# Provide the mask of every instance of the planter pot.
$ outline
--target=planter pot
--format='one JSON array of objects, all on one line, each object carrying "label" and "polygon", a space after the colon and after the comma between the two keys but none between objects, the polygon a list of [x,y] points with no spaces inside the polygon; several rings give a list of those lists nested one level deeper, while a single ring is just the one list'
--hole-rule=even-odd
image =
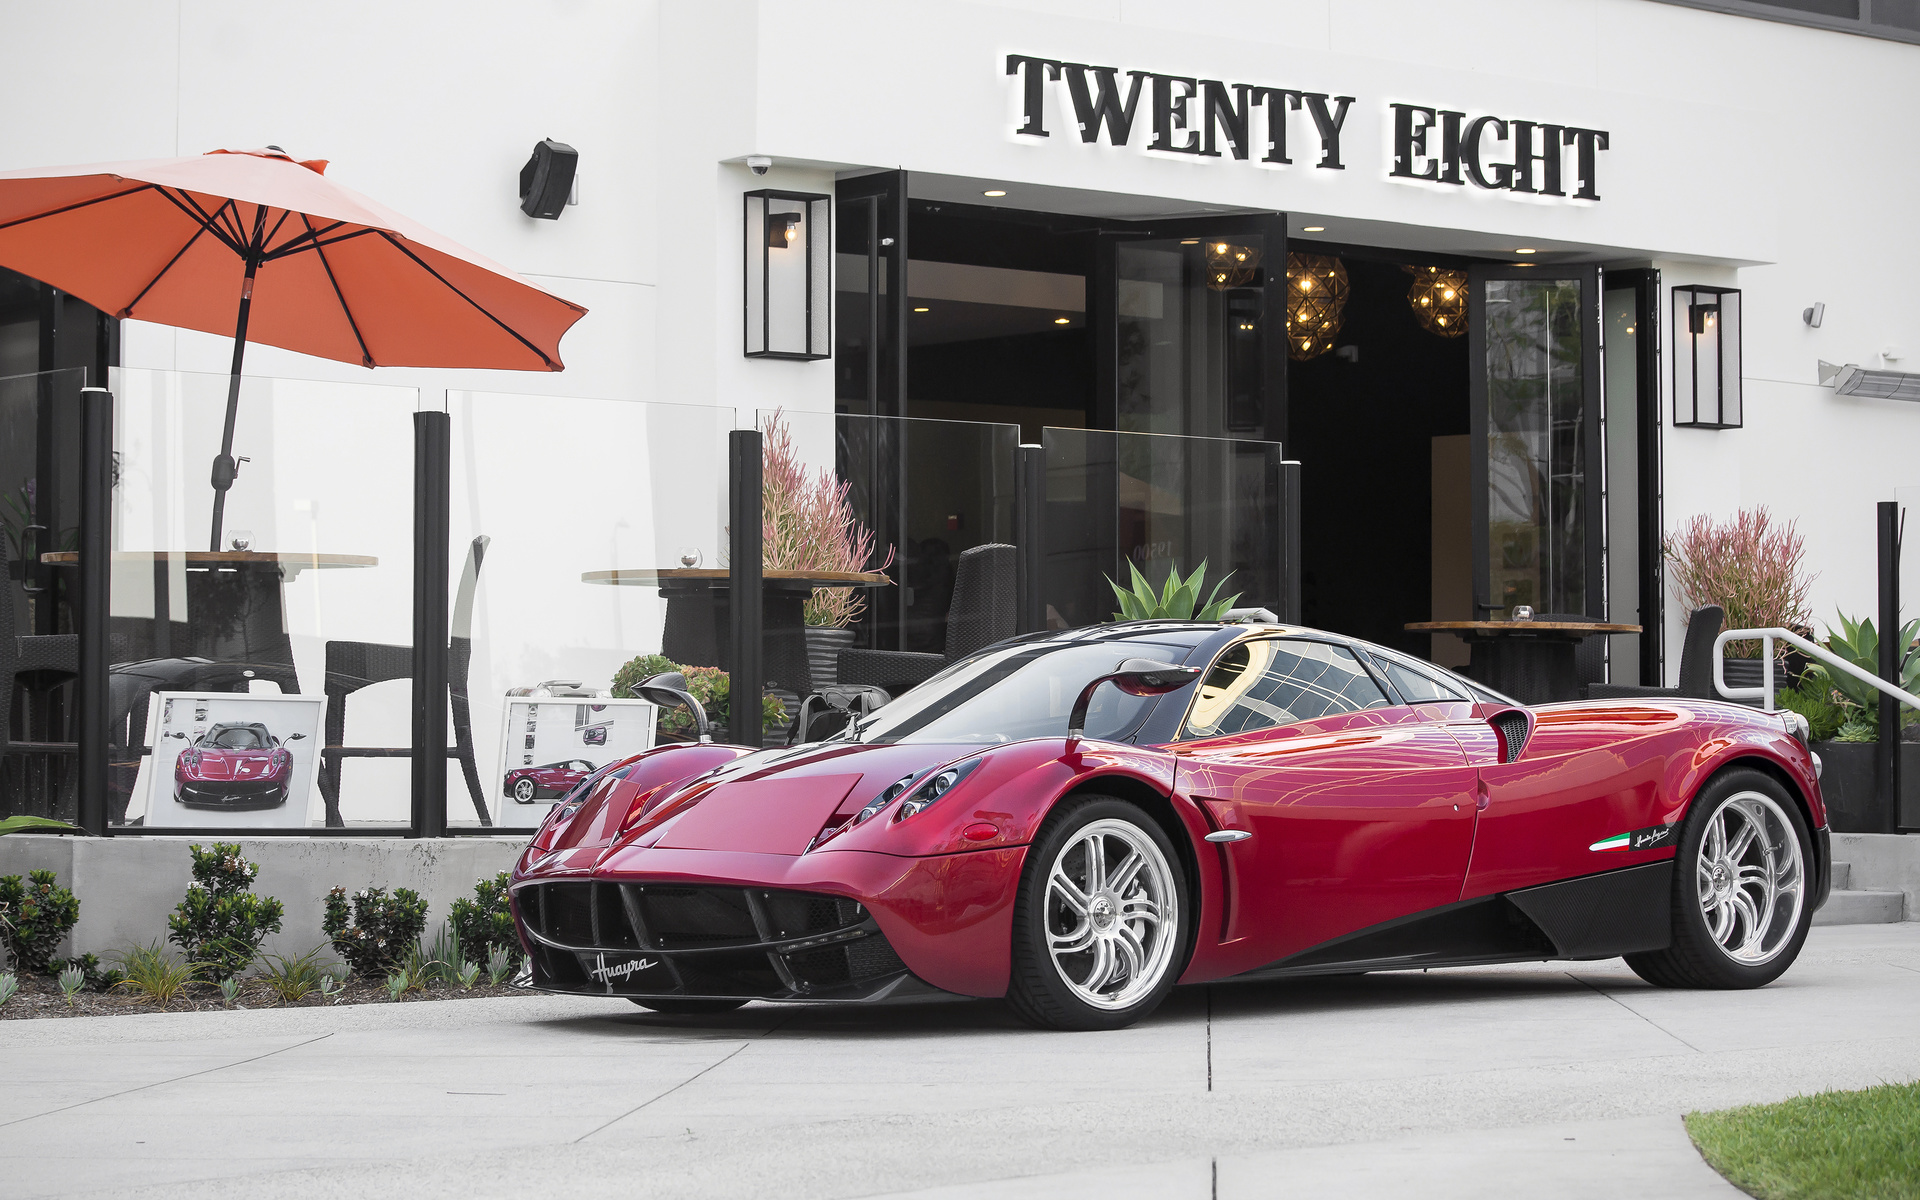
[{"label": "planter pot", "polygon": [[806,626],[805,635],[809,674],[815,692],[838,683],[838,657],[841,651],[853,645],[855,635],[854,630],[821,626]]},{"label": "planter pot", "polygon": [[[1828,810],[1830,828],[1837,833],[1884,833],[1890,828],[1889,815],[1877,795],[1874,760],[1878,747],[1870,743],[1813,742],[1812,748],[1822,761],[1821,791]],[[1920,810],[1920,744],[1903,743],[1899,746],[1900,760],[1901,806],[1910,819]]]}]

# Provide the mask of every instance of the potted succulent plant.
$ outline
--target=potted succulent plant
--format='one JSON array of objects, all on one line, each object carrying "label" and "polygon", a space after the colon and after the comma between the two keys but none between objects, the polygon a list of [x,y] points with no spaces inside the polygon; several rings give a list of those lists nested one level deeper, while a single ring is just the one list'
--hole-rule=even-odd
[{"label": "potted succulent plant", "polygon": [[[763,567],[768,570],[831,571],[884,570],[894,559],[891,545],[878,566],[868,566],[875,554],[875,534],[856,517],[850,499],[851,485],[824,468],[811,472],[801,461],[782,413],[777,409],[763,425]],[[854,588],[816,588],[803,609],[810,677],[816,689],[836,683],[838,654],[854,642],[852,626],[865,610],[866,602]]]},{"label": "potted succulent plant", "polygon": [[1107,580],[1117,599],[1119,610],[1112,617],[1113,621],[1152,619],[1211,621],[1221,620],[1239,597],[1239,592],[1220,599],[1219,592],[1232,572],[1216,581],[1205,602],[1200,601],[1200,590],[1204,583],[1208,564],[1204,559],[1190,576],[1182,580],[1176,564],[1171,564],[1162,588],[1157,591],[1130,559],[1131,586],[1125,589],[1111,579]]},{"label": "potted succulent plant", "polygon": [[[1813,748],[1823,761],[1822,792],[1828,807],[1831,826],[1837,832],[1884,832],[1892,825],[1877,788],[1875,760],[1879,735],[1879,692],[1847,674],[1815,662],[1807,667],[1796,688],[1777,695],[1779,706],[1802,714],[1810,723]],[[1872,620],[1856,621],[1841,613],[1824,644],[1839,657],[1872,674],[1879,674],[1878,635]],[[1902,807],[1911,810],[1920,800],[1920,738],[1920,714],[1901,708],[1900,783]],[[1909,621],[1896,635],[1904,648],[1899,686],[1908,691],[1920,691],[1920,620]]]}]

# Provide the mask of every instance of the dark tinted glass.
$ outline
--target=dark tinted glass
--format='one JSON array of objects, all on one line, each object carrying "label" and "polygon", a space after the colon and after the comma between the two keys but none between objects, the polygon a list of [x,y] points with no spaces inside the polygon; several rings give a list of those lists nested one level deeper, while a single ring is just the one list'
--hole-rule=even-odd
[{"label": "dark tinted glass", "polygon": [[1466,700],[1466,695],[1442,684],[1429,676],[1389,660],[1380,660],[1392,684],[1410,704]]}]

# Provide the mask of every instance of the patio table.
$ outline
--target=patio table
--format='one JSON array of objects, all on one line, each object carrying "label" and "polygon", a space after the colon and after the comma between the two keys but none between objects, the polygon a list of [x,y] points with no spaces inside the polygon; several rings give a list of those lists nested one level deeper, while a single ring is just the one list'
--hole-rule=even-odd
[{"label": "patio table", "polygon": [[1642,632],[1638,624],[1532,620],[1524,621],[1431,621],[1405,624],[1408,632],[1444,632],[1457,634],[1471,646],[1469,675],[1473,678],[1528,705],[1577,698],[1579,685],[1575,664],[1575,645],[1585,637]]},{"label": "patio table", "polygon": [[[661,654],[676,663],[730,669],[729,607],[730,572],[723,568],[638,568],[583,572],[581,580],[592,585],[658,587],[667,600]],[[877,588],[892,582],[883,572],[767,570],[763,572],[763,661],[771,686],[804,697],[813,691],[805,638],[803,606],[814,589],[825,587]]]}]

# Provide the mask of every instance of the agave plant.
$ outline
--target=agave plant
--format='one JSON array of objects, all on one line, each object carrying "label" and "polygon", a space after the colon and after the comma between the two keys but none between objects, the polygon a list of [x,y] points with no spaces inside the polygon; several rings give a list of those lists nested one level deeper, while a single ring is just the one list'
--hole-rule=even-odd
[{"label": "agave plant", "polygon": [[[1852,711],[1837,736],[1841,741],[1874,741],[1878,734],[1879,691],[1845,672],[1830,670],[1821,663],[1813,663],[1804,673],[1832,686],[1856,711]],[[1841,658],[1871,674],[1879,674],[1879,638],[1872,619],[1854,620],[1839,612],[1837,625],[1829,630],[1828,647]],[[1920,693],[1920,649],[1914,645],[1920,637],[1920,618],[1907,622],[1896,635],[1902,651],[1898,686],[1909,692]],[[1902,725],[1914,720],[1913,712],[1902,714]]]},{"label": "agave plant", "polygon": [[1203,560],[1190,576],[1182,580],[1176,564],[1171,566],[1163,588],[1157,592],[1135,564],[1128,562],[1132,578],[1132,589],[1124,589],[1111,579],[1107,580],[1121,608],[1113,617],[1114,621],[1154,619],[1220,621],[1239,597],[1238,593],[1219,599],[1219,592],[1231,573],[1217,581],[1204,604],[1199,603],[1199,595],[1207,569],[1207,561]]}]

